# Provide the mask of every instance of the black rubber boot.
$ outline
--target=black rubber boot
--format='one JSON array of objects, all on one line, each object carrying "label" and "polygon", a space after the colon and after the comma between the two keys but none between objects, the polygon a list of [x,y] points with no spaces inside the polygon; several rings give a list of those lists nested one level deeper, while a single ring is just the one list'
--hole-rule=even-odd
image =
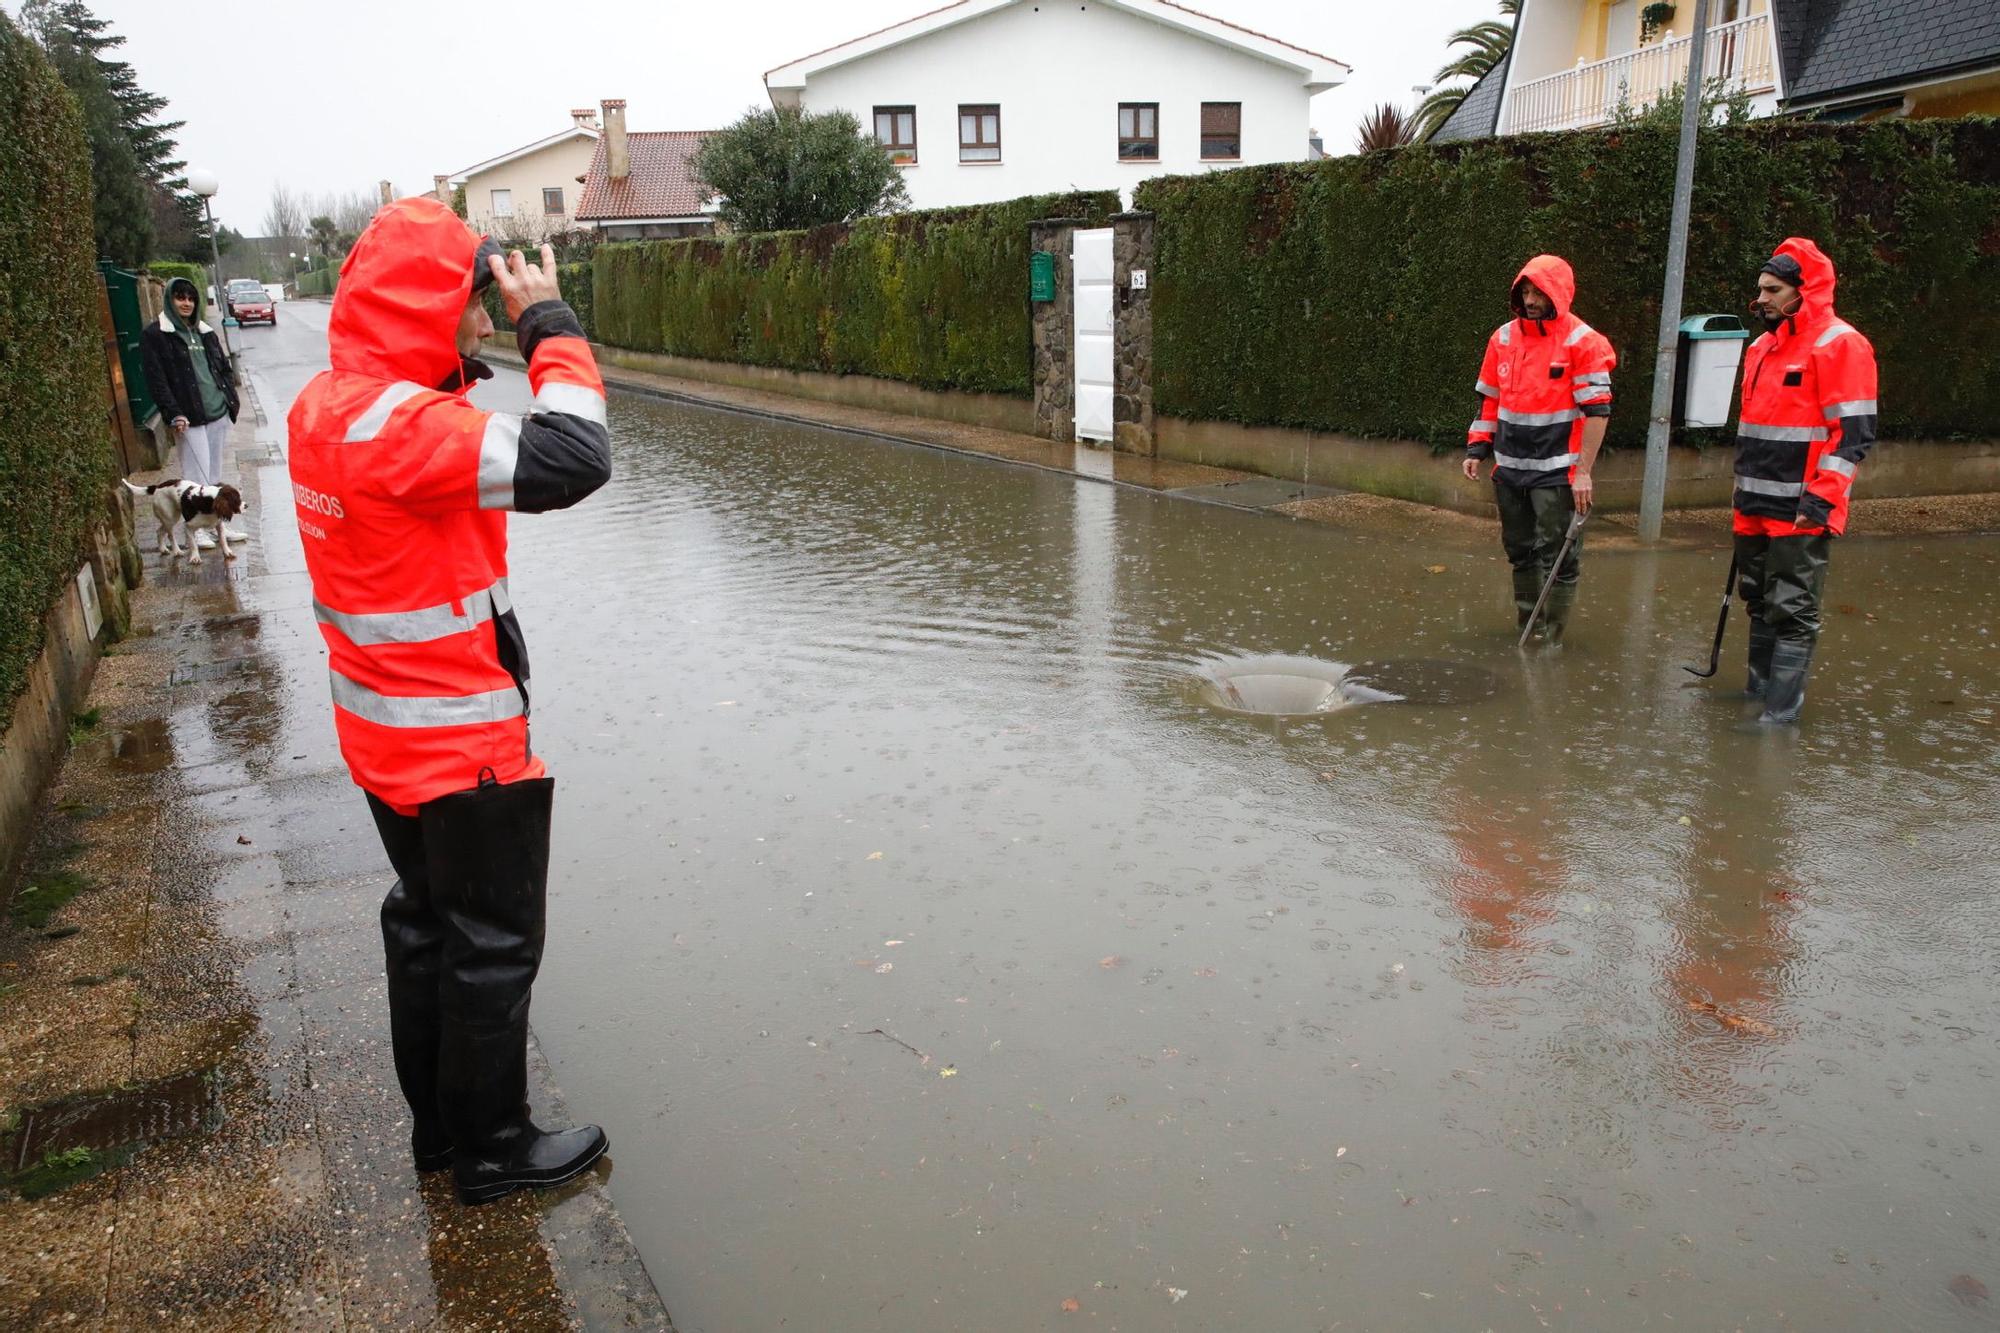
[{"label": "black rubber boot", "polygon": [[1519,568],[1512,570],[1514,599],[1517,611],[1516,634],[1526,628],[1533,613],[1540,590],[1544,574],[1532,568],[1524,570]]},{"label": "black rubber boot", "polygon": [[452,1165],[452,1142],[439,1113],[437,1097],[437,1074],[441,1028],[439,979],[444,927],[431,908],[428,868],[419,818],[400,815],[370,794],[370,808],[397,878],[381,908],[393,1056],[399,1083],[414,1116],[411,1143],[413,1163],[420,1174],[444,1169]]},{"label": "black rubber boot", "polygon": [[1553,586],[1543,612],[1544,622],[1542,637],[1552,647],[1560,645],[1576,600],[1578,584],[1574,582],[1565,583],[1558,580]]},{"label": "black rubber boot", "polygon": [[553,781],[545,778],[502,785],[490,782],[425,804],[422,817],[434,907],[445,928],[439,991],[443,1018],[438,1069],[438,1100],[452,1145],[457,1196],[466,1204],[486,1203],[519,1189],[557,1186],[589,1168],[607,1149],[605,1134],[595,1126],[545,1133],[530,1120],[526,1094],[526,1046],[530,995],[543,947]]},{"label": "black rubber boot", "polygon": [[1797,722],[1805,699],[1805,688],[1814,648],[1814,639],[1780,639],[1774,646],[1763,711],[1757,721],[1762,725],[1785,725]]},{"label": "black rubber boot", "polygon": [[1773,651],[1777,641],[1775,631],[1758,619],[1753,619],[1750,623],[1747,678],[1742,698],[1760,700],[1765,698],[1768,680],[1771,671]]}]

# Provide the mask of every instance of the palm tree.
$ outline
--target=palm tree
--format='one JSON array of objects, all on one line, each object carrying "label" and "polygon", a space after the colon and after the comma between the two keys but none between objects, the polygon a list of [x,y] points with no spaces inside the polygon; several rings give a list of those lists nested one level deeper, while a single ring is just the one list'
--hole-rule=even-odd
[{"label": "palm tree", "polygon": [[310,238],[315,248],[326,258],[332,258],[338,243],[339,233],[335,222],[330,216],[320,215],[312,218],[308,225]]},{"label": "palm tree", "polygon": [[1417,122],[1394,104],[1386,102],[1378,105],[1362,122],[1356,141],[1356,152],[1364,153],[1403,146],[1412,142],[1416,136]]},{"label": "palm tree", "polygon": [[[1474,84],[1497,66],[1510,49],[1514,31],[1513,23],[1496,20],[1486,20],[1455,32],[1448,40],[1448,49],[1463,46],[1468,48],[1438,70],[1434,79],[1438,83],[1460,78],[1468,79],[1465,83],[1436,88],[1419,106],[1415,114],[1417,138],[1428,139],[1458,107]],[[1518,15],[1521,0],[1499,0],[1501,14],[1510,19]]]}]

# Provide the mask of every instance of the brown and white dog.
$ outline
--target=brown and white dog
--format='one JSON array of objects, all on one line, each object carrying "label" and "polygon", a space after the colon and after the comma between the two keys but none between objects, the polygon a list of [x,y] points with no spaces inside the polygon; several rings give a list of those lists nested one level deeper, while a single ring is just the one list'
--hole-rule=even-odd
[{"label": "brown and white dog", "polygon": [[232,485],[207,486],[174,477],[145,487],[124,483],[133,494],[148,496],[159,524],[159,553],[179,555],[182,551],[176,536],[176,525],[184,523],[188,531],[190,548],[189,565],[199,565],[203,559],[194,533],[204,530],[214,530],[225,560],[235,559],[225,524],[244,510],[241,493]]}]

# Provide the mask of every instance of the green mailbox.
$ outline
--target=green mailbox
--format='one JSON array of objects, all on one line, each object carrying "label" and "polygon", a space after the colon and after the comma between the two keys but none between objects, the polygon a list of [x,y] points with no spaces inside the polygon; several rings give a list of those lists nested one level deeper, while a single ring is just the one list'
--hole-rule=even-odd
[{"label": "green mailbox", "polygon": [[1031,299],[1034,303],[1053,301],[1056,294],[1055,257],[1051,252],[1039,251],[1032,254],[1030,259]]}]

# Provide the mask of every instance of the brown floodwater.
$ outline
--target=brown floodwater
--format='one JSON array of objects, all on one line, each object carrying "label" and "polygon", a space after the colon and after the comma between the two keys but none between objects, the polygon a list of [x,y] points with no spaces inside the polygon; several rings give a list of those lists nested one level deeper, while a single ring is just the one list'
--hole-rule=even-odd
[{"label": "brown floodwater", "polygon": [[[1843,542],[1802,729],[1743,735],[1738,620],[1713,692],[1680,670],[1705,660],[1722,554],[1587,555],[1581,604],[1563,652],[1518,654],[1498,550],[1436,549],[627,395],[613,400],[618,478],[578,511],[515,521],[513,591],[534,657],[535,741],[559,780],[549,951],[534,1021],[573,1107],[610,1128],[617,1201],[681,1329],[1026,1329],[1076,1315],[1118,1329],[1984,1327],[2000,1272],[2000,1157],[1995,620],[2000,540]],[[1217,663],[1305,658],[1366,686],[1281,717],[1221,706]]]}]

